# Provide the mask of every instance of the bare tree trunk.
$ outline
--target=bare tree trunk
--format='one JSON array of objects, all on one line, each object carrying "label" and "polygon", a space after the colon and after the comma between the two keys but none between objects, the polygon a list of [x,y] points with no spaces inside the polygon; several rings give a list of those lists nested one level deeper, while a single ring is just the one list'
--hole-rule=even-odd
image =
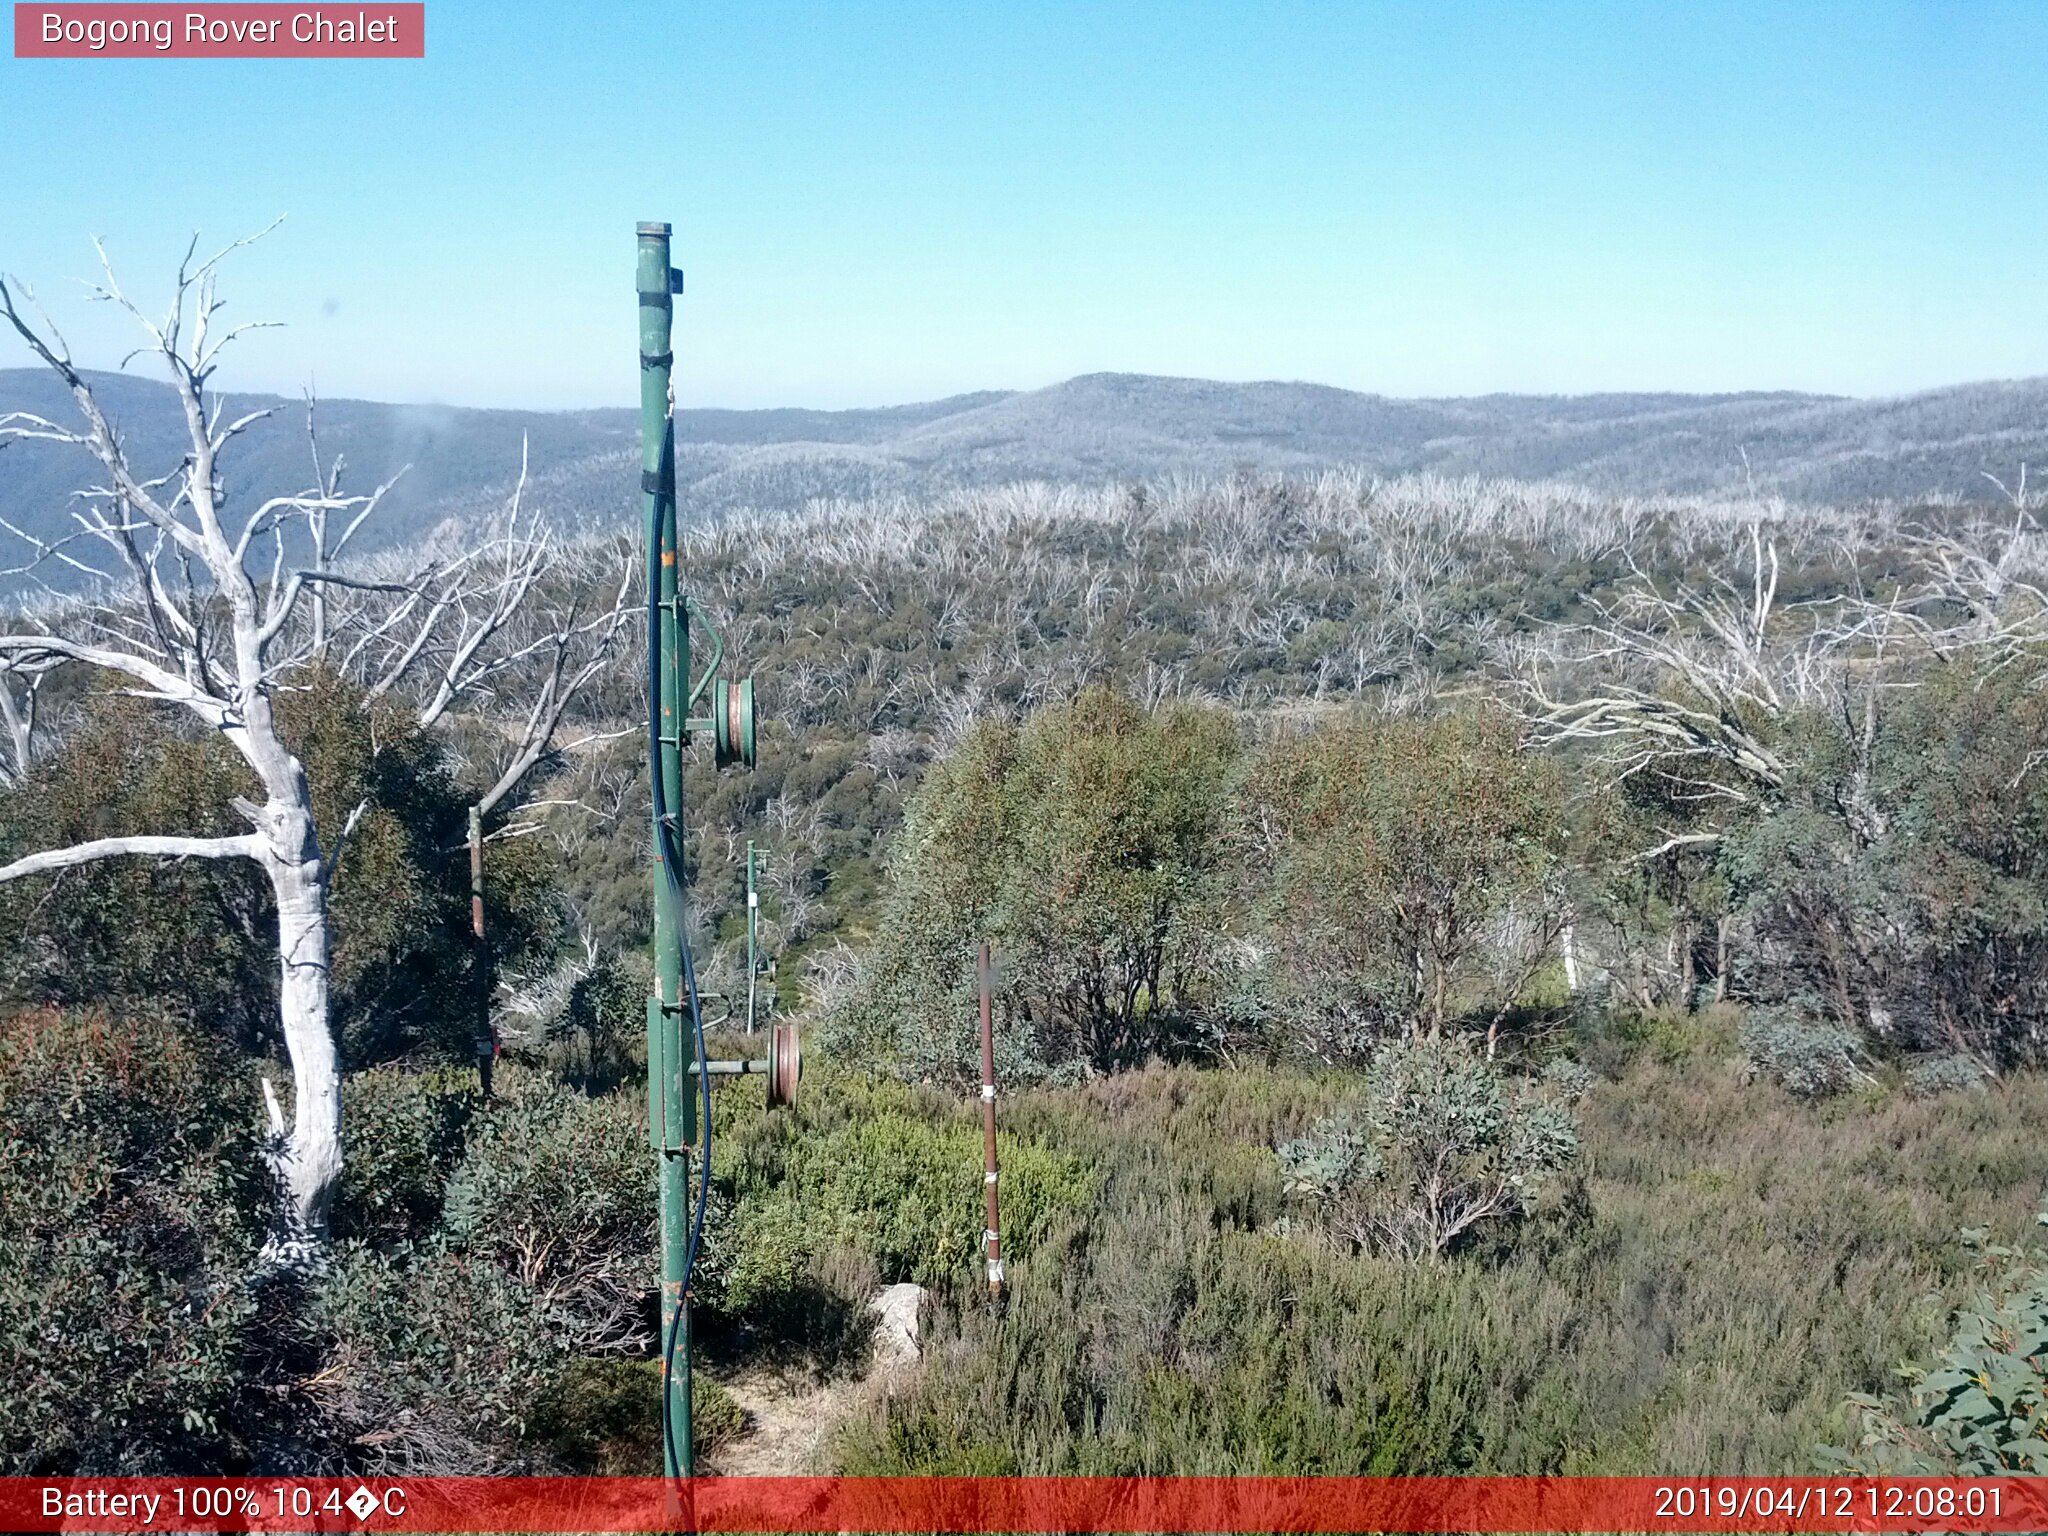
[{"label": "bare tree trunk", "polygon": [[1718,1003],[1727,1000],[1729,976],[1731,915],[1723,912],[1717,920],[1716,953],[1716,976],[1714,994],[1714,1001]]},{"label": "bare tree trunk", "polygon": [[295,860],[272,857],[263,860],[277,902],[280,961],[280,1020],[294,1077],[292,1125],[286,1136],[275,1104],[271,1110],[275,1142],[271,1158],[280,1194],[279,1226],[266,1245],[266,1257],[285,1262],[302,1261],[325,1245],[329,1209],[342,1167],[340,1136],[341,1081],[329,1010],[331,938],[323,873],[317,858]]}]

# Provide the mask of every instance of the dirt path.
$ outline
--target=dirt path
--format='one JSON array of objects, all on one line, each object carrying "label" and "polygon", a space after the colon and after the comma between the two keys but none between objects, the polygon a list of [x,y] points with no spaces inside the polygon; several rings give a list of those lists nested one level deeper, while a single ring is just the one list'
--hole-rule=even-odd
[{"label": "dirt path", "polygon": [[746,1415],[745,1427],[735,1436],[703,1454],[703,1471],[721,1476],[803,1476],[829,1473],[826,1456],[833,1434],[856,1412],[903,1382],[917,1361],[917,1319],[923,1292],[913,1285],[890,1286],[869,1304],[879,1315],[875,1355],[864,1378],[819,1384],[802,1371],[744,1370],[720,1383]]},{"label": "dirt path", "polygon": [[828,1470],[823,1460],[830,1438],[853,1410],[868,1397],[870,1378],[819,1385],[799,1375],[750,1370],[721,1383],[746,1415],[746,1425],[738,1434],[704,1454],[704,1471],[720,1476],[798,1476],[820,1474]]}]

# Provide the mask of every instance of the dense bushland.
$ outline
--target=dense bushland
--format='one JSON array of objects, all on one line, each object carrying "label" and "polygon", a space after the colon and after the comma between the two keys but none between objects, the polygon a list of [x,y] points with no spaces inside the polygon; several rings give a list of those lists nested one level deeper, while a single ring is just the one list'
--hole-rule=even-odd
[{"label": "dense bushland", "polygon": [[[692,592],[726,633],[735,664],[760,678],[764,713],[761,766],[751,775],[689,774],[695,860],[710,970],[730,975],[744,840],[757,837],[768,850],[766,908],[775,949],[797,963],[867,931],[891,839],[920,777],[986,717],[1018,718],[1102,684],[1147,705],[1178,699],[1283,716],[1362,698],[1417,702],[1499,672],[1515,643],[1596,614],[1591,604],[1631,582],[1633,568],[1682,575],[1723,566],[1754,516],[1770,523],[1785,564],[1784,599],[1896,581],[1907,565],[1900,513],[1600,497],[1557,486],[1333,474],[1305,480],[1251,478],[1096,490],[1037,485],[953,494],[925,502],[820,503],[801,515],[729,515],[689,529],[684,557]],[[577,919],[608,944],[645,931],[645,882],[638,864],[646,808],[631,741],[582,757],[562,789],[600,813],[557,823],[572,872],[566,891]],[[631,721],[639,677],[629,655],[587,705],[610,725]],[[785,1002],[797,1002],[796,963],[785,969]]]},{"label": "dense bushland", "polygon": [[[358,804],[363,808],[333,881],[335,1022],[345,1064],[356,1068],[416,1051],[451,1059],[468,1055],[486,979],[469,933],[465,794],[444,753],[392,700],[371,701],[342,679],[326,677],[279,699],[280,723],[306,770],[321,824],[339,827]],[[248,1051],[277,1053],[277,962],[258,942],[274,905],[262,875],[231,862],[129,859],[0,886],[0,924],[12,937],[0,950],[0,996],[16,1002],[160,1007],[204,1024]],[[22,783],[0,795],[0,859],[91,838],[186,826],[202,833],[231,834],[230,797],[254,792],[245,766],[218,738],[119,695],[89,694],[79,701],[57,749],[38,756]],[[514,839],[491,849],[494,963],[513,969],[559,943],[561,915],[550,888],[561,866],[540,845]]]},{"label": "dense bushland", "polygon": [[[1599,501],[1558,490],[1332,478],[1090,493],[1036,488],[701,526],[686,551],[691,584],[761,680],[770,718],[757,774],[687,777],[704,985],[737,996],[744,840],[768,844],[765,934],[782,1002],[818,1028],[801,1110],[767,1117],[746,1081],[721,1090],[701,1338],[719,1367],[770,1355],[828,1374],[857,1366],[872,1287],[915,1279],[937,1292],[933,1366],[843,1442],[854,1470],[1353,1471],[1805,1471],[1821,1443],[1975,1454],[1885,1394],[1899,1361],[1928,1355],[1965,1306],[1953,1351],[2010,1354],[2004,1292],[1974,1310],[1964,1224],[2012,1243],[2040,1201],[2047,816],[2037,536],[2003,523],[1910,529],[1897,515]],[[0,1084],[10,1336],[0,1391],[30,1429],[0,1446],[11,1468],[647,1469],[653,1457],[654,1209],[636,1063],[644,986],[646,800],[632,738],[565,753],[486,845],[492,947],[470,946],[461,822],[487,711],[430,741],[328,684],[282,698],[326,820],[366,807],[333,893],[348,1110],[333,1262],[301,1285],[256,1283],[258,1079],[267,1059],[262,893],[226,870],[137,860],[0,891]],[[21,786],[0,794],[0,854],[229,804],[234,764],[130,702],[53,691]],[[1008,1310],[981,1309],[971,956],[996,942],[1001,1076],[1032,1091],[1003,1109]],[[630,727],[640,683],[630,656],[578,702],[593,733]],[[463,1059],[490,986],[508,1057],[488,1106]],[[179,1363],[111,1388],[134,1359]],[[707,1385],[704,1424],[734,1420]]]},{"label": "dense bushland", "polygon": [[1956,1229],[1981,1225],[2009,1242],[2028,1230],[2048,1172],[2048,1145],[2037,1135],[2048,1087],[2031,1075],[1993,1092],[1914,1097],[1887,1086],[1821,1113],[1772,1084],[1745,1084],[1731,1017],[1590,1020],[1575,1047],[1610,1066],[1580,1105],[1581,1174],[1549,1191],[1508,1242],[1482,1243],[1449,1262],[1418,1264],[1305,1239],[1293,1216],[1277,1151],[1351,1093],[1347,1074],[1153,1067],[1080,1087],[1039,1089],[1005,1111],[1018,1132],[1069,1146],[1098,1168],[1102,1200],[1013,1267],[1009,1307],[990,1313],[962,1278],[935,1323],[930,1366],[916,1388],[852,1427],[841,1448],[848,1470],[866,1473],[1800,1473],[1816,1468],[1816,1446],[1851,1438],[1848,1394],[1886,1395],[1900,1360],[1922,1357],[1978,1283]]},{"label": "dense bushland", "polygon": [[[764,688],[764,759],[754,775],[690,778],[705,969],[723,987],[736,981],[743,841],[769,849],[764,909],[785,1005],[834,1000],[875,917],[894,836],[918,782],[988,720],[1015,722],[1105,685],[1143,706],[1204,702],[1261,731],[1300,724],[1341,706],[1431,716],[1442,701],[1500,697],[1540,736],[1541,699],[1586,705],[1612,685],[1667,711],[1666,722],[1726,714],[1745,741],[1674,742],[1692,761],[1638,760],[1641,735],[1559,739],[1570,795],[1557,836],[1581,839],[1561,875],[1513,902],[1515,924],[1565,923],[1560,945],[1592,980],[1645,1007],[1722,995],[1746,967],[1755,993],[1815,999],[1814,961],[1837,937],[1783,926],[1786,913],[1826,914],[1771,882],[1790,874],[1766,843],[1806,827],[1805,868],[1832,886],[1878,855],[1889,869],[1931,813],[1878,805],[1914,795],[1916,744],[1941,739],[1929,664],[1950,657],[1953,695],[1970,694],[2006,640],[2039,655],[2041,541],[2030,525],[1952,509],[1821,509],[1593,497],[1557,487],[1333,476],[1091,491],[1023,486],[909,503],[822,504],[799,516],[731,516],[693,528],[685,551],[692,587]],[[599,823],[561,821],[572,919],[605,945],[630,940],[645,924],[638,856],[644,806],[627,745],[581,759],[561,792],[604,811]],[[1978,943],[1980,964],[2026,972],[2025,927],[1952,932],[1930,907],[1924,947]],[[1995,817],[2035,792],[2026,742],[2039,723],[2014,718]],[[1587,829],[1630,840],[1626,859],[1596,869],[1582,842]],[[1701,775],[1716,750],[1741,759],[1743,743],[1762,746],[1767,783],[1730,766]],[[1866,947],[1895,913],[1837,900]],[[1907,1049],[1936,1049],[1939,1019],[1896,1036]],[[593,709],[631,701],[629,664]],[[1902,1001],[1881,1015],[1940,1014],[1939,1000]],[[2038,667],[2006,667],[2006,696],[2026,690]],[[2002,1046],[1980,1029],[1970,1049],[2000,1061]],[[2022,850],[1984,851],[1994,874]],[[1977,759],[1989,789],[1998,753]],[[1955,632],[1973,612],[1984,633]]]},{"label": "dense bushland", "polygon": [[231,1454],[238,1418],[264,1412],[247,1374],[263,1343],[266,1299],[245,1284],[262,1235],[262,1194],[251,1149],[259,1121],[252,1083],[234,1070],[229,1049],[158,1014],[36,1010],[0,1015],[0,1328],[0,1465],[10,1472],[142,1473],[205,1466]]},{"label": "dense bushland", "polygon": [[1553,765],[1518,752],[1513,722],[1496,708],[1431,718],[1358,713],[1254,746],[1225,712],[1181,703],[1147,713],[1123,697],[1097,689],[1034,714],[1023,727],[986,720],[924,781],[896,843],[881,920],[855,989],[828,1019],[827,1039],[839,1052],[916,1077],[964,1082],[977,1069],[971,1000],[974,946],[986,938],[1002,951],[1003,1046],[1011,1075],[1116,1070],[1155,1055],[1234,1060],[1245,1053],[1359,1061],[1385,1038],[1475,1021],[1490,1039],[1555,951],[1561,928],[1565,788]]},{"label": "dense bushland", "polygon": [[[2033,669],[1952,662],[1923,669],[1873,732],[1866,765],[1844,751],[1844,737],[1818,732],[1778,814],[1749,820],[1733,835],[1726,859],[1736,905],[1756,932],[1756,949],[1747,966],[1759,995],[1805,1008],[1890,1046],[1967,1053],[1995,1067],[2048,1061],[2048,772],[2048,695]],[[1868,801],[1863,826],[1840,810],[1861,795]]]},{"label": "dense bushland", "polygon": [[[473,1073],[380,1066],[350,1077],[349,1167],[331,1264],[307,1278],[257,1267],[264,1201],[248,1151],[261,1119],[230,1048],[152,1014],[39,1011],[0,1019],[0,1301],[0,1398],[11,1406],[0,1461],[8,1471],[340,1470],[654,1470],[656,1216],[641,1092],[630,1088],[590,1097],[544,1071],[508,1063],[489,1106],[476,1095]],[[828,1372],[863,1366],[869,1293],[882,1280],[942,1280],[974,1251],[981,1229],[980,1122],[961,1104],[828,1073],[797,1118],[767,1115],[755,1095],[718,1096],[719,1175],[704,1264],[702,1325],[715,1352],[774,1350]],[[1070,1153],[1004,1135],[1016,1254],[1093,1202],[1092,1173]],[[733,1409],[704,1378],[706,1424],[732,1423]]]}]

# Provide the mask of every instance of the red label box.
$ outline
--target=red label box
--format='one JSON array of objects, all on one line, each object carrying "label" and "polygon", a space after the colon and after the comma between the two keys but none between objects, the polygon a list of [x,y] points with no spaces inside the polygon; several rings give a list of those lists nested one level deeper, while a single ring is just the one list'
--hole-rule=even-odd
[{"label": "red label box", "polygon": [[1809,1478],[1335,1477],[695,1478],[382,1478],[0,1478],[0,1529],[29,1533],[92,1531],[122,1536],[277,1531],[383,1536],[441,1533],[701,1532],[709,1536],[819,1532],[860,1533],[1223,1533],[1671,1533],[2008,1533],[2048,1531],[2048,1478]]},{"label": "red label box", "polygon": [[424,58],[425,49],[425,4],[363,0],[342,4],[280,4],[274,3],[168,4],[150,3],[15,3],[14,54],[18,58]]}]

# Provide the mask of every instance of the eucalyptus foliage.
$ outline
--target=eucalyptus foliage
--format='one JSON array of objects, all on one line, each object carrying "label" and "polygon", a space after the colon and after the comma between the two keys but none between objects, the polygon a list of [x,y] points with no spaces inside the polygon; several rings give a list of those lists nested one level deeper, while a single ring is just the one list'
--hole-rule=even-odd
[{"label": "eucalyptus foliage", "polygon": [[1742,1026],[1748,1072],[1773,1080],[1802,1099],[1820,1099],[1843,1091],[1867,1074],[1857,1065],[1858,1036],[1836,1024],[1807,1017],[1792,1009],[1764,1009],[1752,1014]]},{"label": "eucalyptus foliage", "polygon": [[[345,1067],[361,1067],[421,1048],[446,1058],[469,1060],[477,1005],[476,952],[469,932],[466,798],[439,743],[390,701],[371,701],[348,682],[325,674],[278,700],[279,731],[304,764],[319,824],[338,826],[362,809],[332,883],[334,1013]],[[44,882],[0,884],[0,923],[15,939],[0,948],[0,1002],[169,1008],[247,1049],[276,1046],[277,965],[263,938],[275,905],[263,874],[242,861],[174,861],[134,859],[62,871]],[[230,799],[256,790],[242,763],[218,739],[117,696],[93,696],[79,706],[64,750],[41,757],[22,784],[0,793],[0,855],[177,823],[212,836],[235,831]],[[488,854],[492,957],[510,966],[554,944],[559,932],[548,852],[538,839],[494,841]]]},{"label": "eucalyptus foliage", "polygon": [[1315,1055],[1360,1056],[1391,1035],[1442,1029],[1459,1018],[1495,1026],[1539,968],[1553,958],[1564,918],[1562,879],[1566,841],[1563,782],[1555,761],[1521,752],[1511,720],[1491,710],[1427,718],[1355,713],[1265,750],[1255,765],[1237,814],[1248,862],[1245,904],[1261,948],[1269,953],[1273,1008],[1286,1035]]},{"label": "eucalyptus foliage", "polygon": [[[1933,1363],[1902,1366],[1903,1401],[1856,1393],[1849,1400],[1861,1423],[1862,1439],[1855,1451],[1826,1451],[1828,1461],[1873,1475],[2048,1475],[2048,1252],[1991,1244],[1980,1229],[1963,1234],[1994,1284],[1954,1316],[1952,1337]],[[2048,1211],[2038,1219],[2048,1227]]]},{"label": "eucalyptus foliage", "polygon": [[1360,1097],[1278,1148],[1287,1189],[1333,1233],[1358,1249],[1412,1259],[1440,1257],[1476,1226],[1511,1222],[1532,1212],[1540,1193],[1575,1163],[1579,1145],[1567,1094],[1571,1085],[1514,1080],[1461,1036],[1426,1036],[1385,1044],[1372,1056]]},{"label": "eucalyptus foliage", "polygon": [[1079,1069],[1109,1069],[1186,1048],[1213,972],[1226,772],[1240,746],[1234,725],[1221,712],[1185,705],[1147,712],[1119,695],[1093,689],[1018,726],[1001,719],[985,720],[928,779],[913,803],[893,855],[890,888],[860,988],[829,1023],[828,1039],[908,1077],[962,1083],[978,1076],[975,948],[986,939],[1002,954],[998,1071],[1008,1081]]}]

